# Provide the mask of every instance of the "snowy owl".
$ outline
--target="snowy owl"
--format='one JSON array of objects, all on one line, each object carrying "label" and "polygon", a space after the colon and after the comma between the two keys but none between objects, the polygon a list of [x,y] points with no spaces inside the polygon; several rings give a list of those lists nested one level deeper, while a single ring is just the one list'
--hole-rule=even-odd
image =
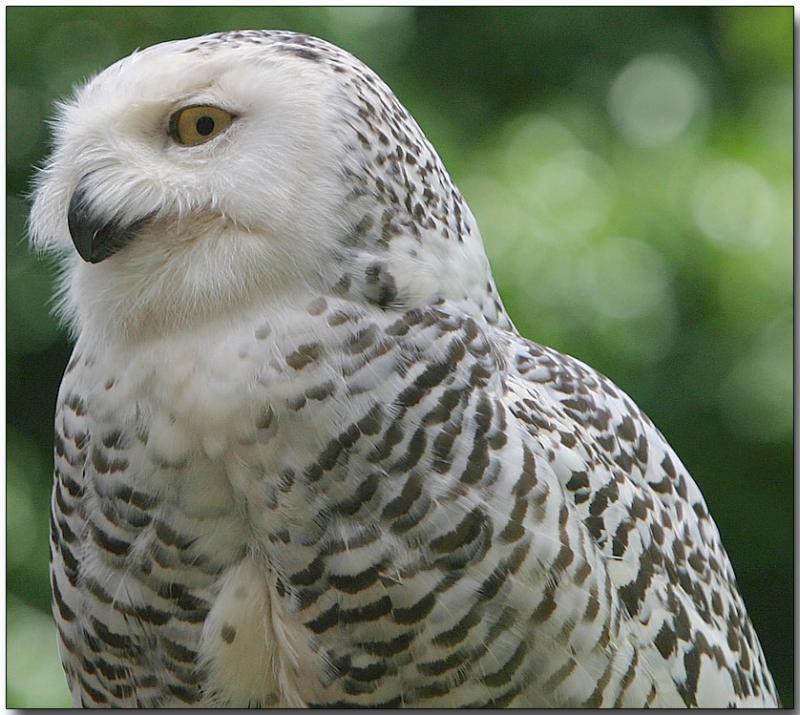
[{"label": "snowy owl", "polygon": [[133,54],[103,71],[60,107],[52,158],[38,178],[31,218],[33,243],[62,255],[61,310],[77,341],[57,398],[50,579],[61,655],[74,702],[88,706],[678,706],[777,705],[775,688],[718,533],[700,491],[660,432],[618,387],[583,363],[519,336],[497,293],[474,217],[425,135],[382,80],[351,55],[319,39],[283,31],[246,31],[166,43]]}]

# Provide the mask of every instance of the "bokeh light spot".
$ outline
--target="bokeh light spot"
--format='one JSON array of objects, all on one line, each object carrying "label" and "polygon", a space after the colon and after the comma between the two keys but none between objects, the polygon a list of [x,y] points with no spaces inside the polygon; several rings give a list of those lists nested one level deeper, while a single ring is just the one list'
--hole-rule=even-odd
[{"label": "bokeh light spot", "polygon": [[533,210],[551,218],[562,230],[574,234],[583,234],[602,224],[609,214],[611,202],[610,191],[613,187],[613,176],[598,157],[583,149],[574,149],[560,153],[538,166],[530,183],[519,187]]},{"label": "bokeh light spot", "polygon": [[608,99],[610,116],[621,135],[634,146],[645,148],[664,144],[678,137],[689,125],[699,106],[703,92],[693,72],[677,57],[666,54],[644,54],[635,59],[621,71],[612,85]]},{"label": "bokeh light spot", "polygon": [[520,233],[524,230],[527,218],[517,198],[504,183],[490,176],[476,174],[468,177],[461,183],[462,192],[473,212],[480,228],[489,256],[499,260],[506,260],[506,254],[516,251]]},{"label": "bokeh light spot", "polygon": [[760,249],[771,243],[776,216],[776,201],[769,183],[751,166],[730,160],[721,160],[704,169],[696,179],[692,199],[692,209],[695,222],[706,237],[723,248],[747,251]]},{"label": "bokeh light spot", "polygon": [[793,429],[793,368],[792,321],[791,316],[782,316],[771,321],[758,336],[750,353],[735,365],[724,382],[721,394],[721,413],[734,430],[744,439],[751,443],[774,442],[791,437]]},{"label": "bokeh light spot", "polygon": [[657,311],[668,296],[670,290],[665,260],[657,251],[645,243],[631,238],[611,237],[594,246],[583,258],[584,266],[583,274],[589,285],[591,305],[594,309],[610,317],[624,319],[631,319]]}]

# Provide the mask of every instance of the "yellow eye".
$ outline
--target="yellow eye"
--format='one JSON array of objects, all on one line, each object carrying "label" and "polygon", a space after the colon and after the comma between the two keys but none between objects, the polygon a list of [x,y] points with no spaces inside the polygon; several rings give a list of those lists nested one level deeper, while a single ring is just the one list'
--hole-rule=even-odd
[{"label": "yellow eye", "polygon": [[201,144],[210,140],[228,128],[234,118],[230,113],[217,107],[196,105],[182,108],[170,116],[168,134],[178,143],[185,146],[193,146]]}]

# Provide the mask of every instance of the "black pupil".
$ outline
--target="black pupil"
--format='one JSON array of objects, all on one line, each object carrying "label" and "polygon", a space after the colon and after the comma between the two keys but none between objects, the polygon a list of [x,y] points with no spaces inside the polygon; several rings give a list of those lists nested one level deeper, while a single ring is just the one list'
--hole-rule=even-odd
[{"label": "black pupil", "polygon": [[196,130],[200,135],[205,136],[210,135],[213,131],[215,126],[215,122],[211,117],[207,116],[202,116],[196,120]]}]

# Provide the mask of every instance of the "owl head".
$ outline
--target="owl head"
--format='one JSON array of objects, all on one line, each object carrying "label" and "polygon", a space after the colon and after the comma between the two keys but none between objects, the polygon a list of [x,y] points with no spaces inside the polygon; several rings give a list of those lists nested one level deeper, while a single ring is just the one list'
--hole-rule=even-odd
[{"label": "owl head", "polygon": [[59,253],[64,263],[61,310],[76,333],[91,329],[125,338],[185,329],[202,321],[224,320],[248,308],[289,306],[310,294],[335,294],[385,310],[402,309],[443,298],[464,301],[491,320],[501,313],[475,220],[429,141],[386,84],[356,58],[323,40],[283,31],[249,31],[218,34],[157,45],[118,61],[75,91],[73,98],[59,105],[54,128],[54,152],[37,178],[30,221],[31,240],[38,249]]}]

